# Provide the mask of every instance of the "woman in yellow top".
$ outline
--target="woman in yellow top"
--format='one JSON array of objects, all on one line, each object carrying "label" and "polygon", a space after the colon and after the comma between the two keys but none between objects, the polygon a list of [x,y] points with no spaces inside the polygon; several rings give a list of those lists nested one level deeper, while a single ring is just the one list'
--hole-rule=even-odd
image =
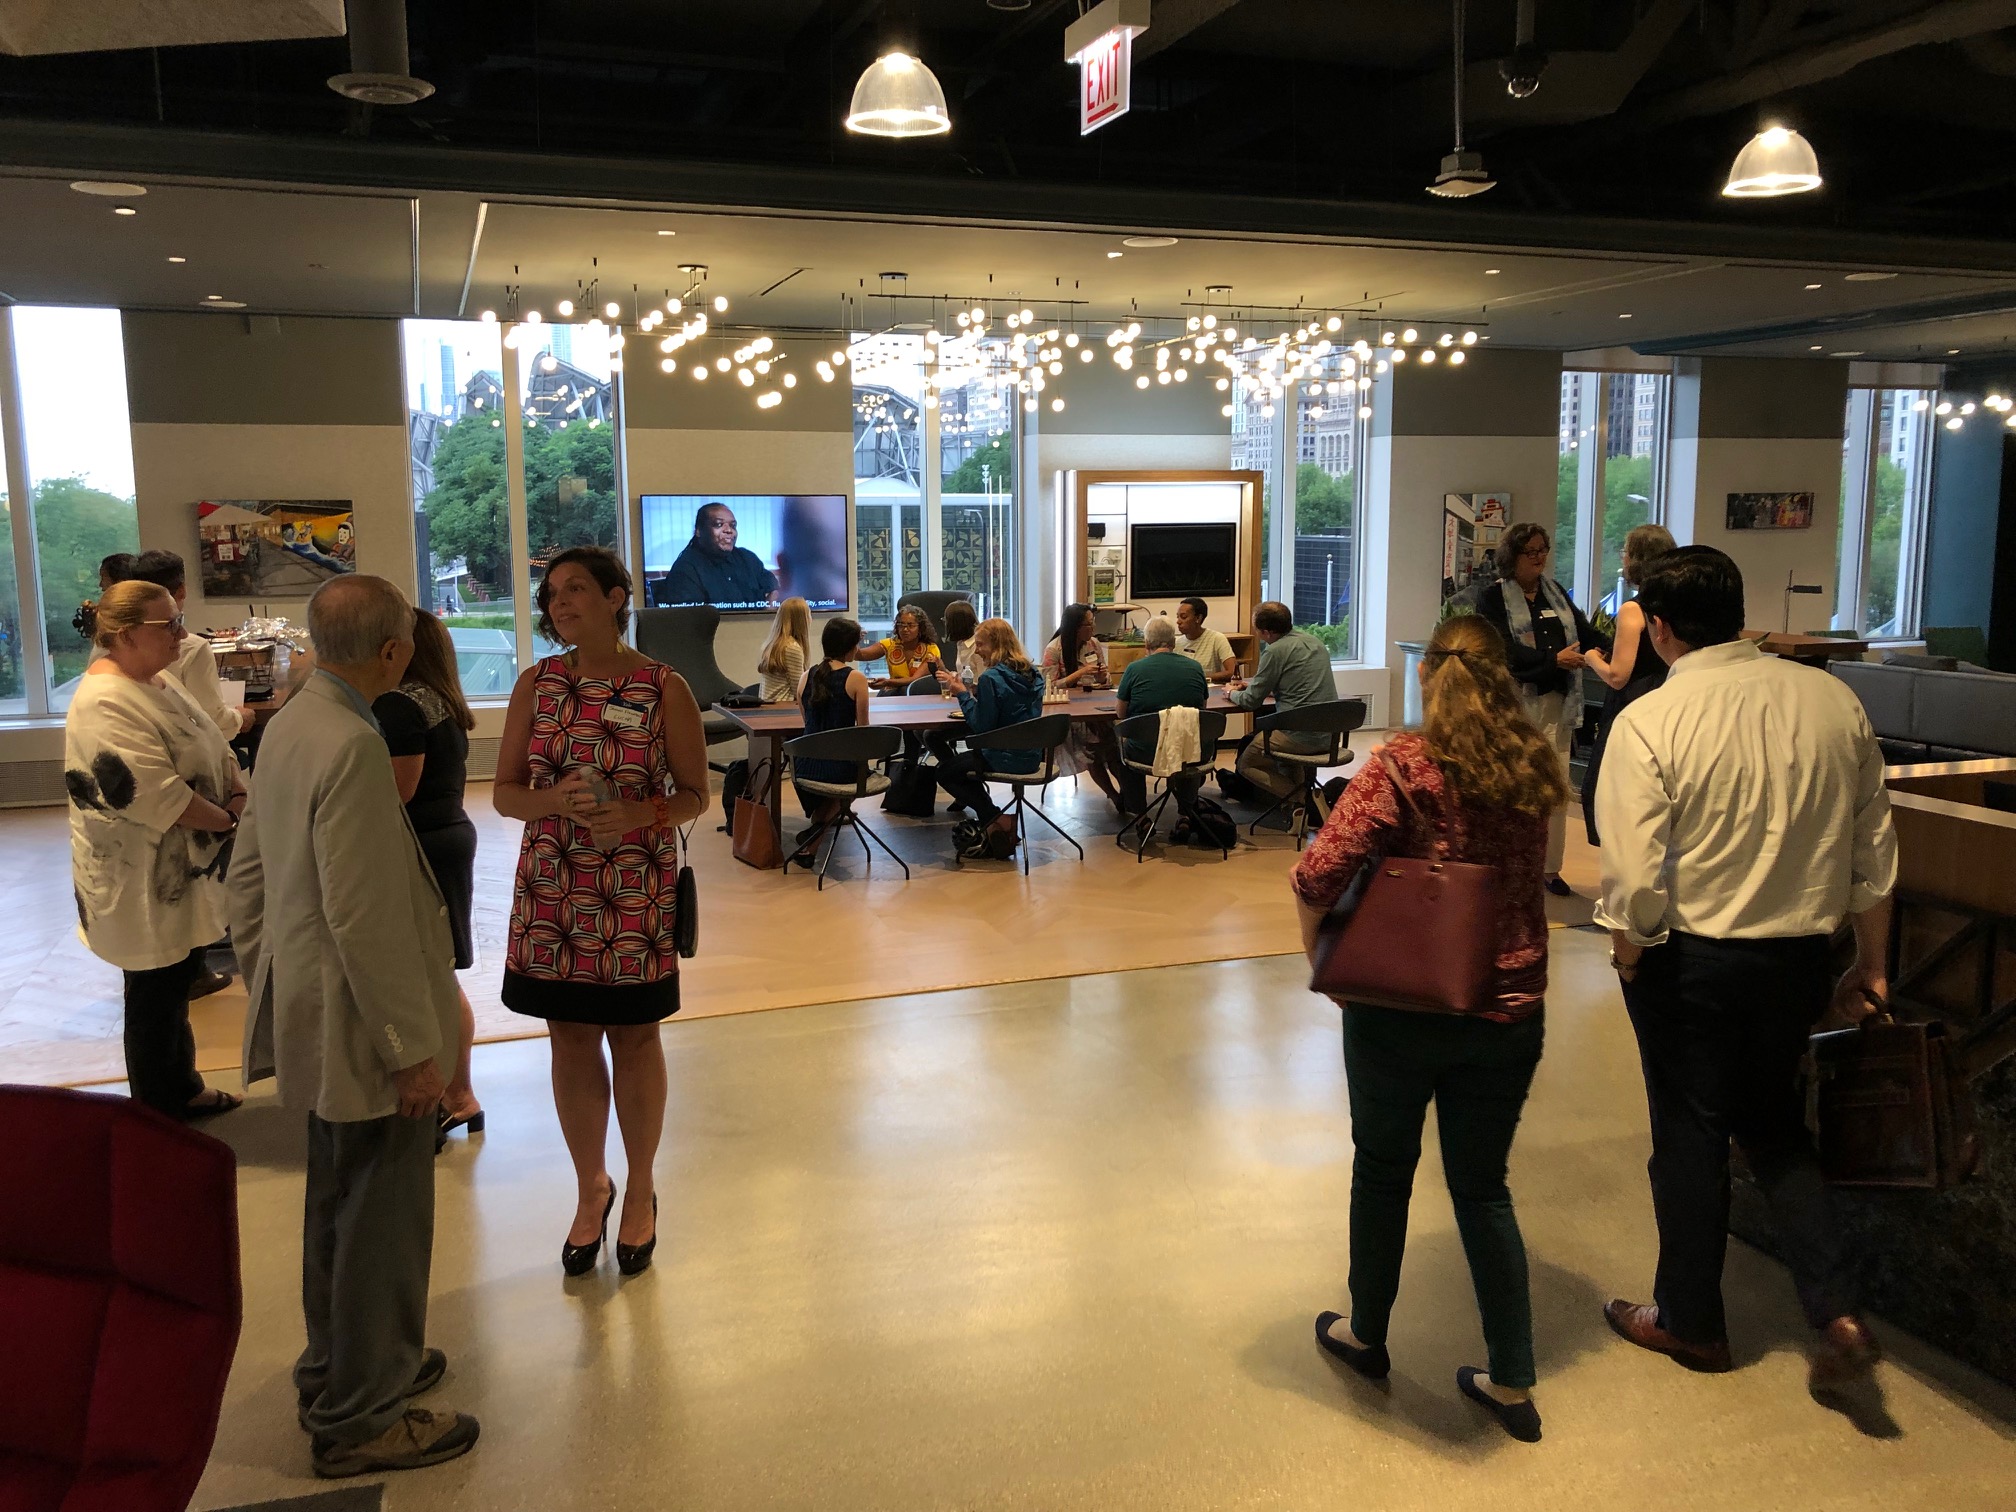
[{"label": "woman in yellow top", "polygon": [[913,605],[903,605],[896,614],[893,635],[862,645],[855,654],[855,659],[864,662],[886,659],[889,669],[888,677],[869,679],[875,688],[900,690],[916,679],[932,675],[940,658],[940,650],[935,640],[936,632],[927,614]]}]

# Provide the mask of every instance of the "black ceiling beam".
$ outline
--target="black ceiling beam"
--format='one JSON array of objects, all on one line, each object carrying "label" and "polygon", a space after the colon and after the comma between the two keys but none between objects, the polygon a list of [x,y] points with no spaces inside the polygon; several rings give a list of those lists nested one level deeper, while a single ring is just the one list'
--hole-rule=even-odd
[{"label": "black ceiling beam", "polygon": [[2016,274],[2016,243],[1809,227],[1510,213],[1478,203],[1448,206],[1202,192],[1186,185],[1151,191],[1118,186],[721,162],[599,158],[335,138],[286,137],[16,119],[0,132],[0,168],[66,177],[179,178],[227,187],[289,186],[410,192],[467,192],[497,199],[870,217],[1090,229],[1160,229],[1272,239],[1351,240],[1441,248],[1567,250],[1669,259],[1702,257],[1834,266]]}]

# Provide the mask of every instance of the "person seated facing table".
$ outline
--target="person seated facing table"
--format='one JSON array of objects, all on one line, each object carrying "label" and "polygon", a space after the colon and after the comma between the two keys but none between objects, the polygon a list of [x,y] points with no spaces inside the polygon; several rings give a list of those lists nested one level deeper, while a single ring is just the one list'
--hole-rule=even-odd
[{"label": "person seated facing table", "polygon": [[897,610],[892,635],[863,645],[853,655],[861,662],[887,660],[889,676],[872,680],[872,686],[882,690],[900,692],[916,679],[930,675],[941,658],[935,630],[927,614],[916,606],[906,604]]},{"label": "person seated facing table", "polygon": [[[822,661],[805,673],[800,690],[805,735],[869,723],[869,681],[854,665],[863,634],[861,626],[849,617],[830,618],[822,630]],[[801,782],[846,783],[857,777],[856,763],[828,759],[794,758],[793,775],[801,806],[812,822],[799,836],[794,860],[809,862],[827,826],[840,809],[840,801],[807,792]]]},{"label": "person seated facing table", "polygon": [[950,664],[961,680],[970,684],[977,681],[980,672],[975,662],[972,641],[977,625],[977,617],[972,604],[956,599],[945,607],[943,631],[944,660]]},{"label": "person seated facing table", "polygon": [[[1206,708],[1211,694],[1204,667],[1178,652],[1176,626],[1164,617],[1150,620],[1143,633],[1145,653],[1125,668],[1117,692],[1117,722],[1178,707]],[[1119,773],[1124,803],[1132,813],[1143,813],[1147,806],[1147,775],[1125,765]],[[1166,779],[1180,814],[1189,815],[1202,783],[1201,775],[1178,774]],[[1129,762],[1152,763],[1156,754],[1154,741],[1127,739],[1122,746],[1123,754]]]},{"label": "person seated facing table", "polygon": [[1202,598],[1190,597],[1180,601],[1176,611],[1175,626],[1178,637],[1176,648],[1180,654],[1200,666],[1209,682],[1228,683],[1239,671],[1238,659],[1228,639],[1221,632],[1207,627],[1208,604]]},{"label": "person seated facing table", "polygon": [[[1048,686],[1068,691],[1102,689],[1112,685],[1105,646],[1096,638],[1096,619],[1091,605],[1073,602],[1064,608],[1057,634],[1046,644],[1040,668]],[[1070,738],[1060,752],[1060,775],[1087,774],[1123,818],[1128,814],[1112,775],[1121,766],[1111,724],[1102,720],[1074,719]]]},{"label": "person seated facing table", "polygon": [[[1312,634],[1294,629],[1290,608],[1278,601],[1266,601],[1255,610],[1253,625],[1262,646],[1256,673],[1250,681],[1234,677],[1230,684],[1229,702],[1240,709],[1259,710],[1271,694],[1277,713],[1335,700],[1336,692],[1328,648]],[[1229,798],[1257,802],[1263,792],[1270,800],[1294,792],[1302,782],[1299,768],[1264,755],[1260,738],[1248,737],[1233,772],[1219,771],[1220,786]],[[1329,738],[1316,734],[1285,732],[1273,737],[1273,745],[1283,750],[1305,752],[1326,750]]]},{"label": "person seated facing table", "polygon": [[727,505],[713,501],[697,511],[693,536],[679,554],[666,576],[652,585],[652,602],[661,607],[708,604],[725,607],[754,607],[772,603],[778,589],[777,580],[753,551],[737,546],[737,519]]},{"label": "person seated facing table", "polygon": [[[974,634],[974,658],[982,673],[971,688],[954,671],[940,670],[941,686],[959,700],[967,734],[979,734],[1039,718],[1043,709],[1044,676],[1030,661],[1012,626],[1005,619],[993,618],[980,622]],[[1013,749],[955,750],[952,736],[941,732],[930,737],[941,785],[960,804],[971,810],[985,834],[984,854],[993,859],[1012,858],[1017,845],[1014,816],[1003,812],[993,801],[982,771],[1022,774],[1036,771],[1042,760],[1041,751]]]},{"label": "person seated facing table", "polygon": [[760,696],[765,704],[796,703],[804,675],[811,639],[809,606],[804,598],[791,597],[780,604],[770,633],[759,654]]}]

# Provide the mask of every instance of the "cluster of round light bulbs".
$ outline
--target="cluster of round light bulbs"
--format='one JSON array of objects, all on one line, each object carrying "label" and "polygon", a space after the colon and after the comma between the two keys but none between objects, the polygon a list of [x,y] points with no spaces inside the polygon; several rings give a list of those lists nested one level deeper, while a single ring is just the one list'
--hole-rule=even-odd
[{"label": "cluster of round light bulbs", "polygon": [[2005,426],[2016,430],[2016,400],[1997,392],[1991,392],[1979,401],[1953,399],[1942,395],[1937,400],[1920,398],[1912,405],[1915,411],[1923,413],[1928,410],[1950,431],[1960,431],[1967,420],[1983,409],[2002,417]]}]

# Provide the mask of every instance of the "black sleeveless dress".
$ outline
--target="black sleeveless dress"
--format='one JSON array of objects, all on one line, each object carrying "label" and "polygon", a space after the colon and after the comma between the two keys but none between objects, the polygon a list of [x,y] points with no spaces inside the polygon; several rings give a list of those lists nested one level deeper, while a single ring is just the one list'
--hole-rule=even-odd
[{"label": "black sleeveless dress", "polygon": [[1641,631],[1631,678],[1622,689],[1608,688],[1602,709],[1600,728],[1586,767],[1581,796],[1587,836],[1592,845],[1600,845],[1595,815],[1595,801],[1600,770],[1608,739],[1617,715],[1632,702],[1664,684],[1668,671],[1668,666],[1653,648],[1647,633]]}]

